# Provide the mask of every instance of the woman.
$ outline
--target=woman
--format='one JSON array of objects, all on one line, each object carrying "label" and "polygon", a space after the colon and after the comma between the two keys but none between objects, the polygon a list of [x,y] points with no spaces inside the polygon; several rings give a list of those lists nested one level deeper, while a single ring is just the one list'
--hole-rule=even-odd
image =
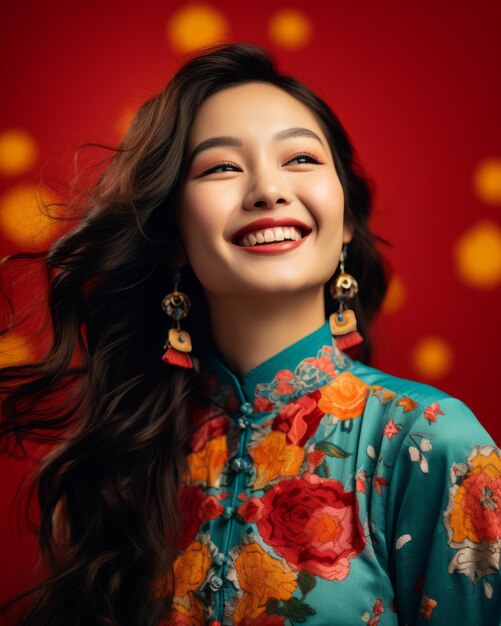
[{"label": "woman", "polygon": [[279,73],[265,52],[249,44],[208,49],[181,68],[164,91],[141,107],[114,158],[86,199],[86,214],[80,225],[52,247],[46,257],[54,344],[43,362],[3,369],[3,433],[20,436],[65,428],[65,441],[45,461],[38,484],[42,513],[40,541],[50,576],[31,595],[33,603],[20,623],[29,625],[278,624],[498,624],[501,611],[500,544],[500,451],[465,404],[434,388],[388,375],[348,356],[345,351],[360,344],[360,359],[370,358],[369,326],[386,292],[385,272],[368,225],[372,197],[340,122],[325,103],[297,80]]}]

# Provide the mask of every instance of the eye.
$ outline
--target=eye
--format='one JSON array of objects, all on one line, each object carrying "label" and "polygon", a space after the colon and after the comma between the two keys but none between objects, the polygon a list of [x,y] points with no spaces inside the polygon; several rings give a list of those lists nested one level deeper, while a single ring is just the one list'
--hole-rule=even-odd
[{"label": "eye", "polygon": [[201,176],[205,176],[214,173],[220,173],[230,171],[241,171],[240,167],[233,163],[229,162],[222,162],[203,172],[202,172]]},{"label": "eye", "polygon": [[299,152],[292,155],[286,163],[286,165],[293,163],[295,160],[299,164],[313,163],[320,164],[321,162],[313,153],[305,151],[306,152]]}]

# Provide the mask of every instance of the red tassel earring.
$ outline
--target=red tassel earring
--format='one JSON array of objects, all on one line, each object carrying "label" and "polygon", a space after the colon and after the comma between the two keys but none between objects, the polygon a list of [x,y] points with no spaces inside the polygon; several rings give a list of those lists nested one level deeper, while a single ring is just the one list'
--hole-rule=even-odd
[{"label": "red tassel earring", "polygon": [[173,327],[169,330],[167,339],[163,349],[167,350],[162,357],[163,361],[169,364],[186,368],[193,368],[194,366],[190,353],[192,350],[191,338],[188,332],[180,329],[180,320],[186,317],[189,311],[191,304],[189,297],[184,293],[178,290],[178,285],[180,281],[180,273],[177,272],[174,279],[174,290],[165,296],[161,304],[163,311],[174,320]]},{"label": "red tassel earring", "polygon": [[331,281],[330,288],[331,296],[339,301],[339,307],[337,311],[329,316],[329,320],[331,332],[335,338],[337,348],[343,351],[356,346],[363,342],[363,338],[357,330],[357,323],[355,312],[349,308],[345,308],[345,301],[354,297],[358,291],[358,284],[355,278],[351,275],[345,272],[344,264],[346,253],[346,244],[340,254],[340,271],[337,277]]}]

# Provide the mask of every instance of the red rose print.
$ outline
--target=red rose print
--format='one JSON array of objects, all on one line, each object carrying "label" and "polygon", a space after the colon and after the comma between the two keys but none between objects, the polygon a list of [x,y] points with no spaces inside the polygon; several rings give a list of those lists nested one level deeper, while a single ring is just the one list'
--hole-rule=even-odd
[{"label": "red rose print", "polygon": [[[305,359],[306,362],[310,363],[319,370],[328,373],[330,373],[333,378],[336,372],[334,364],[331,357],[325,355],[318,358],[313,358],[315,357]],[[332,348],[329,352],[332,353]]]},{"label": "red rose print", "polygon": [[325,452],[318,450],[314,450],[307,454],[307,460],[312,466],[311,472],[313,472],[320,466],[323,461],[325,457]]},{"label": "red rose print", "polygon": [[202,490],[196,486],[187,486],[181,491],[180,507],[182,511],[183,523],[179,549],[182,550],[193,542],[202,522],[207,520],[216,518],[223,512],[225,507],[217,501],[228,497],[228,492],[222,492],[215,496],[206,496]]},{"label": "red rose print", "polygon": [[339,481],[332,479],[325,479],[313,474],[306,473],[302,476],[283,480],[268,491],[260,498],[263,506],[261,519],[256,523],[265,542],[274,548],[276,553],[285,558],[292,566],[328,580],[344,580],[348,574],[350,567],[349,560],[356,557],[365,546],[365,536],[358,514],[358,505],[354,491],[346,492]]},{"label": "red rose print", "polygon": [[294,390],[293,386],[287,383],[283,382],[279,382],[276,386],[275,388],[275,392],[280,395],[287,395],[292,394]]},{"label": "red rose print", "polygon": [[318,407],[317,402],[320,397],[320,392],[316,391],[287,404],[281,408],[273,424],[273,430],[277,430],[286,433],[286,441],[290,444],[300,446],[304,446],[307,441],[313,436],[324,414]]},{"label": "red rose print", "polygon": [[400,427],[396,425],[393,419],[390,419],[386,424],[383,433],[384,437],[385,436],[390,440],[397,434],[400,432]]},{"label": "red rose print", "polygon": [[240,494],[239,499],[244,501],[244,503],[238,507],[237,512],[242,518],[246,522],[257,522],[262,516],[263,504],[260,498],[254,497],[248,499],[245,494]]},{"label": "red rose print", "polygon": [[197,427],[190,440],[190,444],[192,452],[200,452],[209,440],[223,435],[227,432],[229,425],[229,421],[228,416],[209,408],[206,408],[205,411],[201,410],[197,411],[195,418]]},{"label": "red rose print", "polygon": [[283,382],[287,382],[292,380],[293,378],[293,372],[289,370],[284,369],[277,372],[275,376],[275,380]]},{"label": "red rose print", "polygon": [[216,518],[223,513],[226,508],[217,501],[221,499],[219,493],[218,496],[212,495],[206,497],[201,503],[198,510],[198,516],[201,521],[203,521]]},{"label": "red rose print", "polygon": [[254,411],[257,412],[269,412],[273,410],[274,404],[267,398],[263,397],[259,397],[254,400]]}]

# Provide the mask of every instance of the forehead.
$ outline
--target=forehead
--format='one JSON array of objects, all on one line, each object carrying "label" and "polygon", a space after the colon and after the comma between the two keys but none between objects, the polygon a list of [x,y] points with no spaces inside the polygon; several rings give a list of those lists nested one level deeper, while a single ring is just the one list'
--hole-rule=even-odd
[{"label": "forehead", "polygon": [[189,143],[191,145],[210,136],[221,135],[232,135],[239,136],[268,130],[272,133],[285,128],[300,126],[310,128],[323,135],[322,130],[316,118],[310,109],[297,99],[285,91],[269,83],[252,82],[241,85],[232,86],[219,91],[207,98],[201,106],[196,115],[190,131]]}]

